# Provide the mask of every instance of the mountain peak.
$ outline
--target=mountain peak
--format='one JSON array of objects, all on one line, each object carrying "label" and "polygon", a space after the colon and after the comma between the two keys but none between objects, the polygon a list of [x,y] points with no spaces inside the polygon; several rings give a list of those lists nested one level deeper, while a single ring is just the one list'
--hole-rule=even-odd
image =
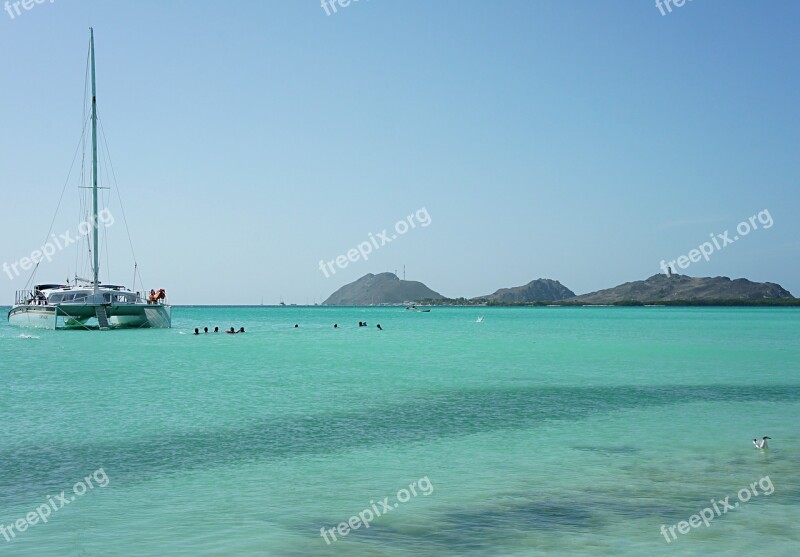
[{"label": "mountain peak", "polygon": [[561,300],[575,296],[574,292],[562,285],[559,281],[550,279],[544,279],[540,278],[531,281],[525,285],[516,287],[499,289],[493,294],[477,298],[484,299],[491,302],[512,303],[521,303],[547,301],[556,301]]},{"label": "mountain peak", "polygon": [[442,299],[442,295],[432,290],[422,283],[417,281],[408,281],[399,279],[394,273],[385,272],[377,274],[368,273],[355,281],[341,287],[326,300],[322,305],[358,305],[399,304],[424,299]]}]

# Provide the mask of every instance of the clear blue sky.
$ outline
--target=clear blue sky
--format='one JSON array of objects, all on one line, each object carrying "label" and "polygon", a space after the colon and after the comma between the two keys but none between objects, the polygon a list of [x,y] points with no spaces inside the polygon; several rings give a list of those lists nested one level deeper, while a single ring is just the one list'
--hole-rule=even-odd
[{"label": "clear blue sky", "polygon": [[[320,302],[337,288],[367,273],[400,270],[447,296],[475,296],[542,277],[557,279],[579,294],[656,274],[661,260],[676,259],[707,240],[766,208],[774,221],[681,272],[695,276],[726,276],[778,282],[800,297],[800,141],[798,2],[694,0],[663,16],[651,1],[423,1],[359,0],[327,16],[317,0],[255,2],[54,0],[14,16],[0,11],[1,88],[0,181],[4,209],[0,221],[0,262],[14,263],[43,244],[80,135],[89,25],[96,33],[99,107],[141,271],[148,288],[166,287],[172,303],[235,303]],[[319,267],[424,206],[432,219],[326,279]],[[104,265],[101,280],[131,285],[133,262],[114,192],[115,224],[109,228],[110,275]],[[65,250],[40,266],[38,282],[60,281],[75,272],[75,251]],[[77,230],[77,180],[73,176],[53,232]],[[26,280],[0,274],[0,303],[9,305]]]}]

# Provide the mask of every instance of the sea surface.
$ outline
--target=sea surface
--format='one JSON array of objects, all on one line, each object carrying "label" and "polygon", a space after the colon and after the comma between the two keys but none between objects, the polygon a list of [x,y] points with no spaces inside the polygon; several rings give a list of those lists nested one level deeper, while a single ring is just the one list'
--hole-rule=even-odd
[{"label": "sea surface", "polygon": [[[251,307],[175,307],[171,330],[87,331],[32,331],[8,327],[3,309],[0,338],[0,523],[11,541],[0,535],[0,556],[335,556],[722,555],[797,556],[800,542],[800,310],[792,308],[435,308],[429,313],[405,312],[403,308]],[[708,523],[669,530],[707,507],[713,516]],[[191,334],[203,327],[246,327],[246,334]],[[753,437],[771,436],[769,451],[754,449]]]}]

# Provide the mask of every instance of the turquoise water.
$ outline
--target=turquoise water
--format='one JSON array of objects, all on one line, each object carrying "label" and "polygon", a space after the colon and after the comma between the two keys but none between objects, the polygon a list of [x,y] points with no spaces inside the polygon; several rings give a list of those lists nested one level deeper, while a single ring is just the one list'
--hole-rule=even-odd
[{"label": "turquoise water", "polygon": [[[62,493],[76,499],[7,541],[0,535],[0,556],[204,556],[707,555],[796,555],[800,542],[800,431],[800,311],[786,308],[436,308],[430,313],[410,313],[397,308],[174,308],[173,330],[31,332],[0,324],[0,525],[11,525]],[[758,495],[667,543],[659,528],[675,525],[728,496],[738,502],[737,493],[758,481]],[[334,528],[365,510],[380,511],[386,496],[391,511],[343,535]],[[246,327],[247,334],[192,336],[193,327]],[[769,452],[754,450],[752,437],[772,436]],[[72,486],[90,476],[95,486],[77,497]]]}]

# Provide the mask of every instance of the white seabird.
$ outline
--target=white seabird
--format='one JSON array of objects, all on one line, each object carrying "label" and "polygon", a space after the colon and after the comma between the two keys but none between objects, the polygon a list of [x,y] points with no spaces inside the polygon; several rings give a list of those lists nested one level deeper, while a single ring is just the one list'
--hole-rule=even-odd
[{"label": "white seabird", "polygon": [[754,446],[758,449],[768,449],[768,445],[767,440],[772,438],[765,436],[761,440],[753,439]]}]

